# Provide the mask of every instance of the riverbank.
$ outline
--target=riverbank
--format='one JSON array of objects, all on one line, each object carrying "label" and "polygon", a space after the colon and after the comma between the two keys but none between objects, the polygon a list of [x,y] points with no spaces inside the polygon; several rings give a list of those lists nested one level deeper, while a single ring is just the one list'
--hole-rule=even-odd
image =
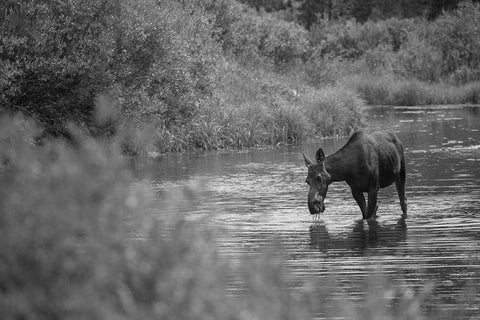
[{"label": "riverbank", "polygon": [[[282,74],[263,68],[248,68],[233,62],[225,62],[219,72],[218,84],[212,98],[202,101],[197,114],[187,123],[168,127],[164,126],[157,127],[154,137],[136,138],[138,142],[145,141],[146,145],[134,144],[141,154],[143,149],[164,153],[194,151],[237,150],[262,147],[273,147],[280,144],[300,144],[314,137],[324,137],[338,135],[348,135],[365,124],[361,109],[366,105],[356,92],[340,86],[329,86],[317,88],[306,83],[292,72]],[[140,135],[146,134],[140,130]]]},{"label": "riverbank", "polygon": [[152,0],[143,0],[135,4],[128,1],[88,0],[85,5],[73,2],[66,5],[54,2],[43,5],[36,3],[0,4],[0,10],[6,17],[0,21],[0,32],[5,40],[0,43],[0,105],[2,114],[22,113],[35,120],[42,130],[39,138],[59,137],[71,139],[70,123],[100,139],[109,138],[126,153],[135,155],[203,150],[226,150],[300,143],[313,136],[347,135],[364,124],[360,109],[367,104],[410,105],[456,103],[479,103],[480,65],[478,31],[480,8],[478,4],[466,1],[428,21],[417,14],[410,18],[387,17],[360,22],[343,18],[317,19],[307,26],[300,23],[303,18],[256,10],[235,0],[205,1],[182,1],[166,0],[160,5]]},{"label": "riverbank", "polygon": [[[132,144],[133,154],[159,154],[192,151],[223,151],[274,147],[279,145],[300,144],[319,138],[346,136],[369,124],[362,110],[366,107],[379,105],[390,106],[404,106],[480,104],[480,81],[457,85],[442,82],[436,83],[421,82],[415,79],[402,79],[387,75],[376,77],[370,74],[345,77],[334,84],[319,88],[310,85],[290,74],[282,75],[262,69],[252,70],[239,66],[222,71],[221,85],[217,89],[214,99],[204,101],[197,116],[190,123],[179,126],[157,128],[153,137],[143,131],[129,131],[129,134],[139,135]],[[120,140],[129,136],[120,134]]]},{"label": "riverbank", "polygon": [[356,93],[369,105],[413,106],[432,105],[478,104],[480,103],[480,81],[455,85],[444,82],[433,83],[431,82],[423,82],[416,79],[402,79],[396,78],[391,75],[387,75],[375,77],[371,75],[365,76],[354,76],[343,80],[344,85]]}]

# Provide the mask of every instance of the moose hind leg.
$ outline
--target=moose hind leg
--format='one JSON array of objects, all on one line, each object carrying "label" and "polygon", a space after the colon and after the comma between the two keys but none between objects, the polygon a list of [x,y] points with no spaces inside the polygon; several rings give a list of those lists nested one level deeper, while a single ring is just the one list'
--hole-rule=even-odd
[{"label": "moose hind leg", "polygon": [[366,219],[366,203],[365,198],[362,191],[352,188],[351,190],[353,196],[361,210],[363,219]]},{"label": "moose hind leg", "polygon": [[371,217],[376,217],[376,213],[378,208],[377,201],[378,190],[377,189],[369,191],[368,196],[368,205],[366,219],[373,218]]},{"label": "moose hind leg", "polygon": [[400,202],[400,204],[403,214],[406,215],[407,213],[407,205],[406,201],[407,201],[405,194],[405,180],[401,178],[400,178],[396,180],[396,186]]}]

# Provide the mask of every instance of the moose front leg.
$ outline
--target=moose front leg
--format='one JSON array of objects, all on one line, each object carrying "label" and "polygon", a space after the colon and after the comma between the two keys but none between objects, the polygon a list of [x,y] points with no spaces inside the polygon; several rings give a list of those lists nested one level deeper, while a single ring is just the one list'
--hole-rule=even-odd
[{"label": "moose front leg", "polygon": [[351,188],[352,194],[357,203],[361,210],[363,219],[366,219],[366,203],[365,198],[362,191],[354,188]]},{"label": "moose front leg", "polygon": [[369,219],[373,217],[376,217],[376,213],[378,208],[377,201],[377,199],[378,189],[376,188],[371,190],[368,193],[368,205],[367,210],[366,219]]}]

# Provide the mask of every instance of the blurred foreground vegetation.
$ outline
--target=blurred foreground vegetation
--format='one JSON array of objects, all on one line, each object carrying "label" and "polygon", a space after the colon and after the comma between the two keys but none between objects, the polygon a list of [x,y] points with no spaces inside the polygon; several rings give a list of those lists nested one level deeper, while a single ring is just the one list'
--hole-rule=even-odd
[{"label": "blurred foreground vegetation", "polygon": [[[39,139],[48,136],[69,137],[68,124],[72,122],[94,135],[118,138],[125,151],[132,154],[179,152],[191,149],[217,150],[303,142],[310,137],[348,134],[365,123],[360,108],[366,104],[414,105],[419,104],[478,103],[480,99],[480,9],[477,3],[463,2],[453,9],[430,17],[373,15],[375,7],[369,9],[370,16],[356,17],[351,5],[329,7],[335,14],[322,14],[305,22],[303,15],[289,16],[278,10],[257,10],[234,0],[147,0],[131,1],[119,0],[25,1],[0,2],[0,113],[5,114],[21,113],[31,118],[42,128]],[[93,107],[100,101],[109,108],[96,113]],[[116,129],[130,134],[117,136]]]}]

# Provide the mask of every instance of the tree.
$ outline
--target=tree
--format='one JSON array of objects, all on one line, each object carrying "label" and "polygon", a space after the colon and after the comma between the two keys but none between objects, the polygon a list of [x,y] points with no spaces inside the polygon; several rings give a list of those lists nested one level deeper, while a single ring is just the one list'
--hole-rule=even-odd
[{"label": "tree", "polygon": [[301,20],[301,24],[305,26],[308,30],[312,24],[316,22],[318,18],[325,19],[331,19],[333,11],[334,0],[302,0],[300,7],[300,14],[299,19]]}]

